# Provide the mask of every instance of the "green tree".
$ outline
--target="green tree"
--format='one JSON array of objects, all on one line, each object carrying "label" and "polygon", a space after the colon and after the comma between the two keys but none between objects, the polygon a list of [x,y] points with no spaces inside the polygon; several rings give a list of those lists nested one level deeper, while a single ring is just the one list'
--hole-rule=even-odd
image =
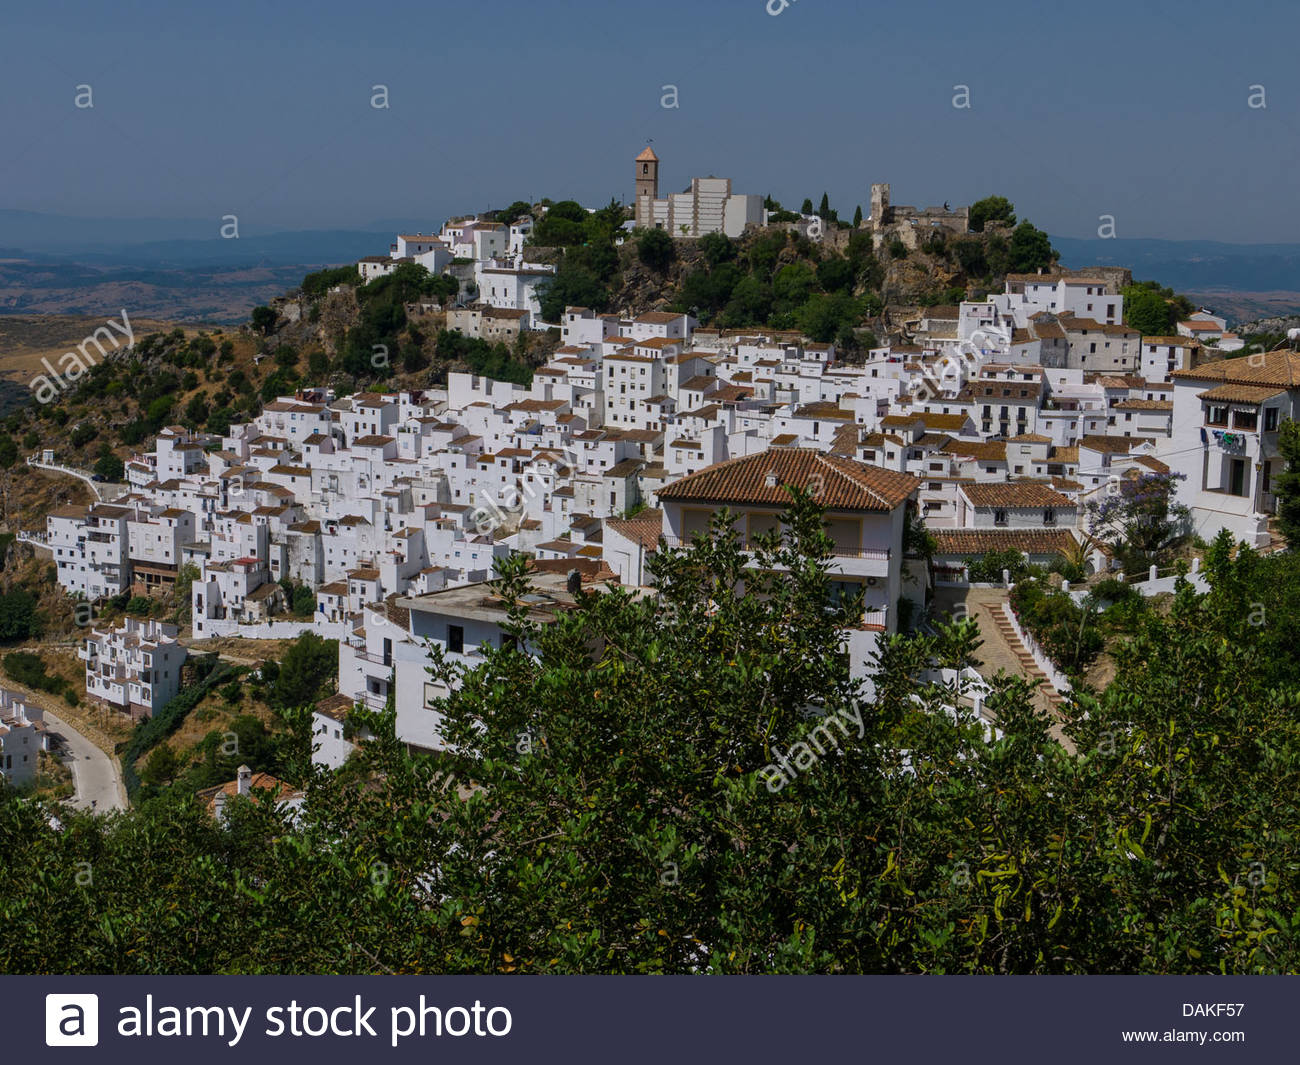
[{"label": "green tree", "polygon": [[1007,198],[1000,196],[990,196],[976,202],[970,207],[969,218],[969,225],[972,232],[982,233],[989,222],[1001,223],[1009,228],[1016,226],[1017,220],[1014,211],[1014,206]]},{"label": "green tree", "polygon": [[100,456],[94,464],[93,473],[112,483],[120,483],[124,478],[125,471],[124,464],[121,459],[111,453],[107,453]]},{"label": "green tree", "polygon": [[1278,451],[1283,464],[1282,471],[1275,477],[1273,490],[1277,500],[1276,513],[1281,532],[1287,543],[1293,550],[1300,549],[1300,423],[1288,417],[1279,426],[1277,442]]},{"label": "green tree", "polygon": [[278,676],[271,691],[270,703],[276,710],[305,706],[311,703],[324,691],[331,687],[337,675],[338,661],[338,643],[334,640],[325,640],[314,633],[308,632],[299,637],[285,654],[281,662]]},{"label": "green tree", "polygon": [[771,312],[772,296],[770,287],[753,274],[744,277],[736,284],[731,297],[726,306],[723,316],[723,324],[727,327],[739,327],[766,323]]},{"label": "green tree", "polygon": [[720,264],[734,260],[736,256],[736,246],[725,234],[716,232],[707,234],[700,239],[700,248],[710,267],[716,267]]},{"label": "green tree", "polygon": [[608,306],[610,297],[608,289],[591,270],[569,259],[567,255],[558,267],[555,277],[549,282],[541,296],[540,303],[543,319],[548,322],[556,323],[560,321],[566,306],[584,306],[603,312]]},{"label": "green tree", "polygon": [[530,241],[534,245],[550,247],[564,247],[582,244],[587,238],[588,211],[579,204],[570,200],[557,203],[550,207],[545,214],[535,222]]},{"label": "green tree", "polygon": [[164,742],[151,751],[140,774],[142,781],[151,788],[159,788],[173,781],[181,768],[180,762],[173,748]]},{"label": "green tree", "polygon": [[19,457],[19,451],[17,445],[9,435],[0,435],[0,468],[6,469],[13,468]]},{"label": "green tree", "polygon": [[826,292],[851,292],[855,281],[855,271],[853,263],[845,256],[831,255],[821,259],[816,268],[817,281]]},{"label": "green tree", "polygon": [[1123,295],[1125,300],[1124,315],[1126,323],[1145,336],[1167,336],[1173,334],[1175,326],[1175,306],[1156,288],[1144,283],[1123,288]]},{"label": "green tree", "polygon": [[508,225],[518,221],[532,214],[532,205],[523,200],[517,200],[501,211],[497,212],[497,220]]},{"label": "green tree", "polygon": [[1172,552],[1187,542],[1191,535],[1191,512],[1187,506],[1176,501],[1177,485],[1186,476],[1170,473],[1147,472],[1127,475],[1111,483],[1111,489],[1087,504],[1090,535],[1109,544],[1130,573],[1168,560]]},{"label": "green tree", "polygon": [[648,229],[639,236],[637,242],[637,252],[639,260],[650,269],[658,273],[664,273],[676,257],[676,253],[673,240],[666,231],[659,229]]},{"label": "green tree", "polygon": [[276,312],[268,306],[256,306],[250,314],[250,325],[257,332],[264,336],[269,335],[274,328],[278,320]]},{"label": "green tree", "polygon": [[1029,273],[1052,266],[1058,258],[1057,253],[1051,245],[1048,235],[1027,222],[1021,222],[1013,231],[1009,247],[1010,265],[1012,272]]},{"label": "green tree", "polygon": [[16,641],[39,635],[41,628],[37,612],[37,601],[31,593],[21,589],[15,590],[0,594],[0,641]]}]

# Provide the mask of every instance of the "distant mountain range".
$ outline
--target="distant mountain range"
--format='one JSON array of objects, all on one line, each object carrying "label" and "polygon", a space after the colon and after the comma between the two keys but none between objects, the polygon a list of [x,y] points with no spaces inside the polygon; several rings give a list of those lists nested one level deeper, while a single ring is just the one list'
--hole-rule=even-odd
[{"label": "distant mountain range", "polygon": [[[289,229],[254,225],[241,219],[239,239],[220,238],[221,219],[129,219],[87,218],[0,209],[0,313],[116,313],[125,298],[143,315],[180,320],[224,322],[241,321],[252,307],[291,286],[309,271],[385,252],[396,231],[431,231],[445,215],[433,211],[423,220],[381,219],[357,229]],[[1074,268],[1105,265],[1129,267],[1137,280],[1152,279],[1211,305],[1236,320],[1300,312],[1300,244],[1233,244],[1220,242],[1052,237],[1064,265]]]},{"label": "distant mountain range", "polygon": [[365,229],[299,230],[256,228],[241,221],[238,238],[223,239],[220,235],[221,220],[80,218],[0,209],[0,313],[112,315],[125,306],[131,313],[178,321],[233,323],[245,320],[251,308],[295,286],[307,272],[386,252],[395,231],[422,229],[420,224],[399,220],[380,221]]}]

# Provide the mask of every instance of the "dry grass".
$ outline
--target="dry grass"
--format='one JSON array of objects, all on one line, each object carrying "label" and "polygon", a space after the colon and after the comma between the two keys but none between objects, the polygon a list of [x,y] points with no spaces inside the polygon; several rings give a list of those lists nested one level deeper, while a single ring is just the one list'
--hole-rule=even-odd
[{"label": "dry grass", "polygon": [[[109,317],[121,323],[120,312],[114,312],[104,317],[93,317],[54,315],[28,315],[0,316],[0,376],[26,385],[37,375],[46,373],[41,361],[45,357],[57,370],[59,357],[73,349],[96,330],[104,327]],[[188,337],[198,332],[197,326],[152,319],[129,319],[129,325],[137,340],[152,332],[169,332],[176,328],[184,329]],[[88,352],[98,362],[98,350],[91,345]],[[126,339],[114,331],[123,345]]]}]

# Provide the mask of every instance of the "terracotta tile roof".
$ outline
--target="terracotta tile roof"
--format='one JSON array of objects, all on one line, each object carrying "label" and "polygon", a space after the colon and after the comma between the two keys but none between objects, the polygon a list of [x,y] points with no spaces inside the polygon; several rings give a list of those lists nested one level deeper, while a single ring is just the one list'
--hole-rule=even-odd
[{"label": "terracotta tile roof", "polygon": [[935,554],[941,555],[980,556],[987,552],[1014,549],[1029,554],[1041,554],[1064,553],[1076,543],[1070,532],[1064,529],[936,529],[930,531],[936,543]]},{"label": "terracotta tile roof", "polygon": [[975,441],[953,440],[943,453],[961,457],[969,457],[979,461],[1006,462],[1006,441]]},{"label": "terracotta tile roof", "polygon": [[604,527],[640,545],[646,552],[653,552],[657,547],[663,524],[663,512],[659,510],[647,510],[629,519],[607,519]]},{"label": "terracotta tile roof", "polygon": [[1154,442],[1152,438],[1136,437],[1114,437],[1090,434],[1081,438],[1077,446],[1102,453],[1127,453],[1133,448],[1143,444]]},{"label": "terracotta tile roof", "polygon": [[[1198,394],[1198,398],[1202,400],[1228,402],[1259,403],[1284,393],[1287,389],[1263,385],[1223,384]],[[1168,406],[1172,409],[1172,402]]]},{"label": "terracotta tile roof", "polygon": [[1135,462],[1156,472],[1161,473],[1169,473],[1171,468],[1166,464],[1161,461],[1150,456],[1142,455],[1134,457]]},{"label": "terracotta tile roof", "polygon": [[1171,412],[1173,408],[1173,401],[1165,400],[1129,399],[1113,404],[1114,408],[1120,410],[1138,410]]},{"label": "terracotta tile roof", "polygon": [[930,412],[923,412],[919,416],[923,418],[927,429],[953,431],[961,429],[971,419],[965,414],[938,414]]},{"label": "terracotta tile roof", "polygon": [[[252,773],[250,780],[250,798],[253,791],[262,790],[270,790],[277,802],[301,797],[303,793],[270,774],[262,772]],[[197,796],[209,812],[215,811],[217,797],[233,798],[238,795],[238,779],[226,783],[198,791]]]},{"label": "terracotta tile roof", "polygon": [[1068,508],[1074,506],[1073,501],[1041,481],[1015,481],[1002,483],[973,483],[961,489],[974,507],[1001,507],[1018,508],[1061,507]]},{"label": "terracotta tile roof", "polygon": [[775,448],[756,454],[722,462],[681,479],[660,490],[659,499],[677,501],[704,501],[717,504],[788,505],[789,496],[783,485],[820,489],[817,500],[829,509],[888,512],[903,504],[919,487],[920,481],[915,477],[807,448]]},{"label": "terracotta tile roof", "polygon": [[1176,380],[1216,382],[1259,385],[1272,385],[1293,388],[1300,387],[1300,354],[1285,350],[1270,352],[1246,358],[1227,359],[1209,363],[1188,370],[1174,371],[1170,376]]}]

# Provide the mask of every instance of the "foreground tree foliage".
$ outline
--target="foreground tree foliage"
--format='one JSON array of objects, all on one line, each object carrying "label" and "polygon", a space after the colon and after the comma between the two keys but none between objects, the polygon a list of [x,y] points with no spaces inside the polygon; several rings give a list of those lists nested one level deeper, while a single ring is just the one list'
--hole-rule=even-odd
[{"label": "foreground tree foliage", "polygon": [[1292,555],[1263,558],[1217,541],[1208,560],[1209,596],[1184,584],[1167,611],[1148,611],[1119,653],[1119,678],[1106,692],[1080,694],[1058,739],[1034,710],[1022,680],[1001,681],[992,700],[1002,736],[945,712],[957,694],[933,672],[979,655],[973,623],[890,639],[882,650],[873,693],[851,678],[838,633],[857,620],[857,605],[828,606],[829,545],[815,505],[795,499],[785,547],[767,545],[756,572],[720,520],[713,537],[654,558],[659,597],[587,589],[557,621],[532,613],[523,563],[509,562],[498,581],[518,643],[493,651],[441,708],[457,755],[410,760],[392,735],[392,715],[366,715],[377,735],[338,775],[312,774],[306,758],[310,716],[295,713],[299,754],[285,773],[307,789],[306,813],[296,828],[268,801],[238,803],[223,829],[176,789],[128,814],[100,819],[51,811],[8,794],[1,799],[0,968],[8,972],[679,972],[1282,973],[1297,970],[1297,781],[1300,668],[1284,649],[1300,618],[1300,565]]}]

